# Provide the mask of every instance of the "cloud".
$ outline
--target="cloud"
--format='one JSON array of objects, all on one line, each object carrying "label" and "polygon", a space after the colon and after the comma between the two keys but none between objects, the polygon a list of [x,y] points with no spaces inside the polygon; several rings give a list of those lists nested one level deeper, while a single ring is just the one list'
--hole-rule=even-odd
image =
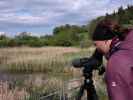
[{"label": "cloud", "polygon": [[129,4],[133,4],[133,0],[0,0],[0,31],[3,31],[11,34],[12,33],[24,31],[27,31],[34,32],[42,34],[43,33],[52,33],[52,29],[56,26],[64,24],[79,24],[77,25],[85,24],[90,20],[91,20],[96,17],[99,16],[103,15],[108,12],[109,13],[113,12],[115,10],[122,5],[122,6],[126,7]]}]

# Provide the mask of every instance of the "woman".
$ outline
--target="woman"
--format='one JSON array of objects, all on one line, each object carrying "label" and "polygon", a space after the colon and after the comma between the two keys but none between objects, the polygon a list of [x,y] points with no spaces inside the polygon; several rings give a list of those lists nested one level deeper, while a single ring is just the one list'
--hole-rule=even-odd
[{"label": "woman", "polygon": [[94,43],[97,49],[104,54],[108,61],[106,69],[106,78],[107,88],[108,92],[109,100],[133,100],[133,30],[131,29],[125,29],[121,28],[119,24],[116,22],[112,20],[105,19],[105,20],[100,21],[97,25],[92,37],[94,41]]}]

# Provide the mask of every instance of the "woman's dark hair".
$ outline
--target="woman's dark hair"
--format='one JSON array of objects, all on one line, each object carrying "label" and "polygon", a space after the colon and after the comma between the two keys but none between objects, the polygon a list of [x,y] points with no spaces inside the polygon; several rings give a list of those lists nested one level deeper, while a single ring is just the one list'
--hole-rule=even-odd
[{"label": "woman's dark hair", "polygon": [[102,39],[105,40],[112,39],[113,37],[117,37],[121,40],[124,40],[128,33],[129,33],[130,29],[126,28],[123,28],[118,22],[118,21],[110,19],[105,19],[103,20],[102,20],[99,22],[98,23],[95,30],[93,34],[93,40],[99,40],[97,39],[102,40]]}]

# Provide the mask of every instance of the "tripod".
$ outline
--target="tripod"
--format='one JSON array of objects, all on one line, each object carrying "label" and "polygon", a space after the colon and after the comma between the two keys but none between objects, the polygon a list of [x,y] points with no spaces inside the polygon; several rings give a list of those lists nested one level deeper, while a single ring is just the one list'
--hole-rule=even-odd
[{"label": "tripod", "polygon": [[102,63],[103,63],[103,54],[96,49],[92,56],[89,58],[86,57],[78,59],[73,60],[72,65],[76,68],[83,68],[84,83],[80,88],[80,89],[76,98],[76,100],[81,100],[81,99],[83,95],[85,90],[87,93],[87,100],[98,100],[98,97],[96,92],[95,87],[93,84],[92,74],[93,70],[97,70],[99,71],[99,75],[102,75],[105,71],[105,69]]},{"label": "tripod", "polygon": [[95,87],[93,84],[92,75],[92,70],[87,70],[87,68],[84,68],[83,71],[84,80],[84,84],[80,87],[80,89],[76,98],[76,100],[81,100],[82,97],[85,91],[87,92],[87,100],[98,100],[98,97],[96,92]]}]

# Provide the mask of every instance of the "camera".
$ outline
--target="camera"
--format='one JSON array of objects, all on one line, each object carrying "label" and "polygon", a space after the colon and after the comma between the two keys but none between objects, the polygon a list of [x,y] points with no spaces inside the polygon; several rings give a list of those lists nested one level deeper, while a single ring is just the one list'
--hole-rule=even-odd
[{"label": "camera", "polygon": [[75,59],[72,61],[72,65],[76,68],[84,68],[84,70],[86,73],[90,73],[94,70],[99,70],[99,75],[103,74],[105,70],[104,66],[103,65],[103,54],[96,49],[91,57],[88,58],[88,57],[81,58]]}]

